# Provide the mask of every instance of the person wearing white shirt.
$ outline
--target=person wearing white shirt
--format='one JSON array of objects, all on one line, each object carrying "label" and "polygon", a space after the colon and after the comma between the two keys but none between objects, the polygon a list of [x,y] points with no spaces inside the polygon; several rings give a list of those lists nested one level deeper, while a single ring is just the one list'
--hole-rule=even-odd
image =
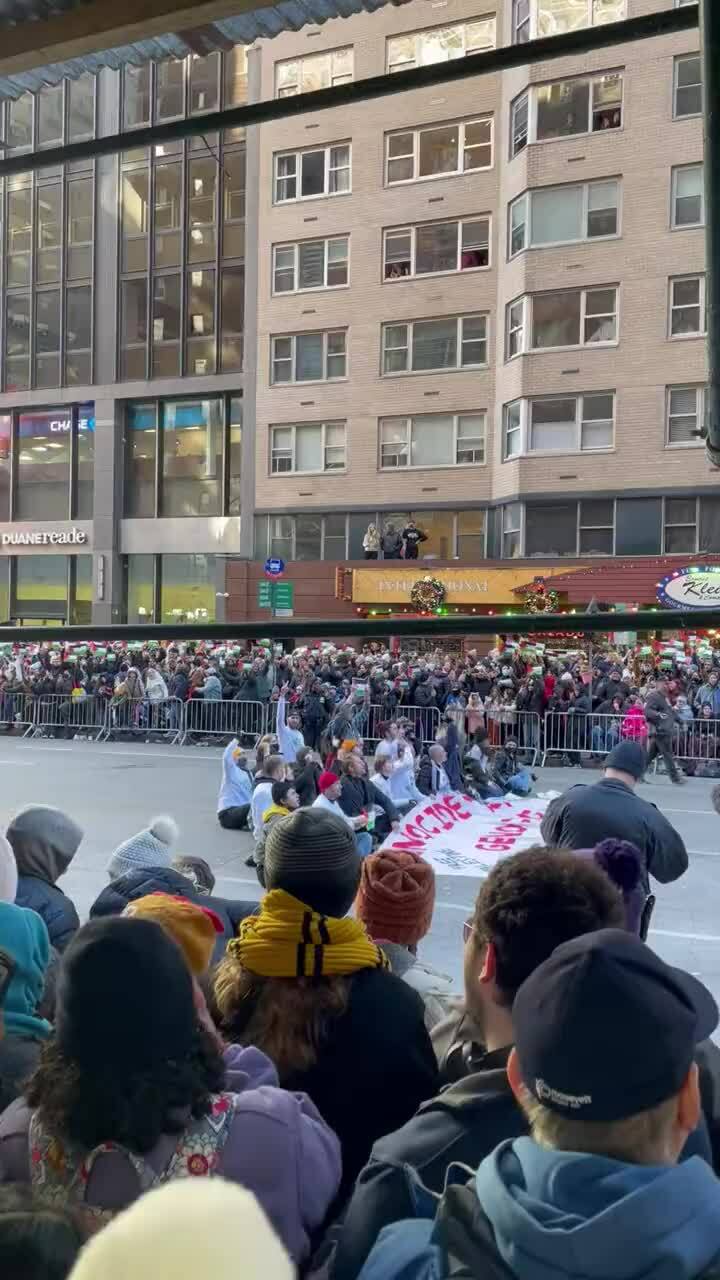
[{"label": "person wearing white shirt", "polygon": [[374,762],[374,772],[370,778],[371,782],[386,795],[398,810],[404,813],[415,804],[424,802],[425,798],[415,786],[412,761],[392,761],[388,756],[377,753]]},{"label": "person wearing white shirt", "polygon": [[292,764],[296,763],[298,750],[305,745],[304,737],[300,729],[300,716],[292,710],[286,722],[286,696],[287,686],[284,686],[277,704],[277,733],[281,754],[287,763]]},{"label": "person wearing white shirt", "polygon": [[222,764],[222,778],[217,807],[218,817],[221,826],[226,829],[241,830],[247,825],[253,789],[253,777],[247,766],[246,754],[240,745],[238,739],[234,738],[224,750]]},{"label": "person wearing white shirt", "polygon": [[338,775],[327,770],[320,774],[318,781],[318,795],[311,806],[326,810],[336,815],[350,826],[354,832],[357,851],[362,858],[372,851],[372,835],[366,830],[362,829],[367,819],[361,815],[354,818],[345,814],[338,802],[342,787],[341,779]]}]

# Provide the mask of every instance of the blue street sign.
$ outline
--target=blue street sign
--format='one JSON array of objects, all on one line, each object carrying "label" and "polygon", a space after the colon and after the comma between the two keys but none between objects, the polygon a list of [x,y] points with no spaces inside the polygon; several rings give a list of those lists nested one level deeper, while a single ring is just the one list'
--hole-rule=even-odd
[{"label": "blue street sign", "polygon": [[279,558],[270,558],[266,560],[264,568],[266,575],[273,577],[279,576],[284,572],[285,566],[285,562]]}]

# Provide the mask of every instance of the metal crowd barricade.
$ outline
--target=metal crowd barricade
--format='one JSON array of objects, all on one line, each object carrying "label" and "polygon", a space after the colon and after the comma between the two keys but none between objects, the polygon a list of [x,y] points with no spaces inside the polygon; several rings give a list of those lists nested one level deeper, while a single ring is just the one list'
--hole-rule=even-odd
[{"label": "metal crowd barricade", "polygon": [[52,737],[87,737],[92,740],[98,740],[105,726],[105,702],[98,697],[90,694],[80,698],[67,694],[46,693],[33,696],[24,694],[31,705],[29,709],[29,722],[24,736],[32,738],[47,736]]},{"label": "metal crowd barricade", "polygon": [[237,737],[243,745],[254,745],[267,730],[267,706],[259,701],[250,702],[231,700],[207,700],[203,698],[194,698],[183,704],[184,716],[183,726],[179,741],[185,745],[211,738],[224,738],[228,740]]},{"label": "metal crowd barricade", "polygon": [[20,690],[16,692],[6,689],[0,693],[0,728],[7,725],[7,731],[11,732],[14,727],[28,726],[32,723],[33,705],[33,696]]},{"label": "metal crowd barricade", "polygon": [[676,759],[683,762],[683,771],[692,776],[720,777],[720,719],[698,717],[692,721],[676,724],[673,734],[672,749]]},{"label": "metal crowd barricade", "polygon": [[417,740],[425,744],[435,742],[440,725],[440,712],[437,707],[427,707],[398,705],[394,713],[390,715],[380,704],[370,704],[367,708],[367,722],[362,736],[365,742],[375,744],[383,737],[378,727],[390,721],[408,720],[412,726]]},{"label": "metal crowd barricade", "polygon": [[559,756],[560,760],[554,763],[577,764],[583,756],[604,758],[620,740],[638,740],[643,747],[647,747],[647,735],[639,738],[622,733],[623,715],[576,712],[547,711],[545,715],[542,753],[542,764],[546,764],[550,756]]},{"label": "metal crowd barricade", "polygon": [[517,742],[521,761],[532,766],[536,763],[541,750],[542,734],[541,716],[535,712],[513,710],[509,709],[500,711],[495,717],[491,711],[486,712],[486,725],[491,744],[496,747],[504,745],[505,741],[510,738]]},{"label": "metal crowd barricade", "polygon": [[98,740],[107,741],[112,740],[117,741],[125,738],[142,737],[148,742],[160,739],[173,745],[182,742],[185,725],[185,705],[179,698],[169,698],[157,701],[146,698],[134,699],[122,698],[117,700],[111,699],[105,710],[104,722]]}]

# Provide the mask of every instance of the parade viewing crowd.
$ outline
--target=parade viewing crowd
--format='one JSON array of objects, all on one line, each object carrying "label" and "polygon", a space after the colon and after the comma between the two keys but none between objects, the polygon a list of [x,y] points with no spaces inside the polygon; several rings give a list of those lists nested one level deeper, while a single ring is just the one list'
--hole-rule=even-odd
[{"label": "parade viewing crowd", "polygon": [[[400,656],[373,646],[364,654],[329,646],[282,654],[263,644],[245,656],[216,645],[17,651],[5,656],[4,699],[63,681],[93,697],[150,699],[153,685],[276,707],[271,729],[246,744],[235,734],[223,749],[217,817],[229,834],[251,828],[260,902],[221,898],[202,849],[184,849],[173,818],[157,818],[107,852],[107,880],[84,922],[60,882],[84,843],[82,825],[58,809],[36,804],[17,813],[0,840],[0,1276],[13,1280],[357,1280],[718,1280],[720,1260],[720,1052],[712,1040],[720,1015],[711,994],[695,976],[665,964],[652,948],[653,882],[669,884],[686,873],[689,857],[678,831],[636,789],[654,755],[680,780],[674,756],[685,703],[695,719],[716,711],[717,661],[706,645],[562,655],[506,640],[491,654]],[[419,854],[385,844],[409,807],[458,790],[482,799],[532,789],[521,720],[500,722],[489,713],[498,700],[511,710],[585,717],[609,703],[595,727],[619,726],[598,748],[603,771],[549,801],[536,846],[500,858],[487,874],[457,939],[463,990],[421,957],[435,909],[435,871]],[[562,744],[568,756],[582,749],[569,730]],[[622,732],[635,705],[638,732]],[[382,715],[366,734],[373,705]]]}]

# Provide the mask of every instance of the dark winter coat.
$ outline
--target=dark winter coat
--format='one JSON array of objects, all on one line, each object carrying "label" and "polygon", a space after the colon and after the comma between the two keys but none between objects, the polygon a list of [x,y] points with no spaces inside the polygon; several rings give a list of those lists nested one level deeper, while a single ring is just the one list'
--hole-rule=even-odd
[{"label": "dark winter coat", "polygon": [[301,768],[297,768],[294,777],[294,786],[298,794],[301,807],[311,806],[318,794],[317,785],[318,779],[322,771],[322,766],[316,762],[310,761]]},{"label": "dark winter coat", "polygon": [[382,808],[389,822],[397,821],[399,816],[395,807],[388,797],[365,777],[351,777],[345,774],[342,779],[342,786],[339,803],[344,813],[349,817],[355,817],[364,812],[368,812],[371,807],[376,805]]},{"label": "dark winter coat", "polygon": [[675,725],[675,716],[672,708],[664,694],[657,690],[648,695],[645,705],[645,714],[651,733],[661,737],[670,737]]},{"label": "dark winter coat", "polygon": [[64,951],[79,928],[80,923],[77,911],[73,902],[59,887],[35,876],[20,875],[18,879],[18,888],[16,898],[17,905],[36,911],[45,921],[52,946],[59,952]]},{"label": "dark winter coat", "polygon": [[37,806],[19,813],[7,829],[7,838],[13,849],[19,874],[16,901],[17,905],[36,911],[43,919],[47,927],[51,945],[58,952],[64,951],[81,924],[74,903],[57,885],[56,881],[66,872],[82,840],[83,831],[73,820],[58,810]]}]

